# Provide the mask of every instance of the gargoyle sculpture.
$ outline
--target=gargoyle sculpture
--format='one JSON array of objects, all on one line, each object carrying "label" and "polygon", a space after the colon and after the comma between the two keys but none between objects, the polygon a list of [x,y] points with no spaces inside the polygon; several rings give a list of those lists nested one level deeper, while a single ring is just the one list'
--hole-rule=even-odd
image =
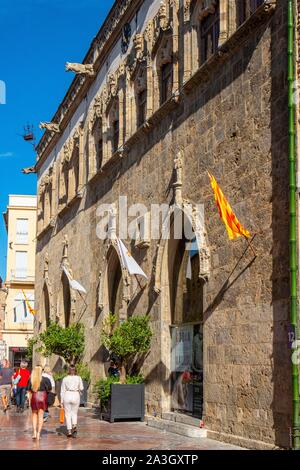
[{"label": "gargoyle sculpture", "polygon": [[45,129],[52,132],[59,133],[60,131],[59,124],[54,123],[50,122],[41,122],[39,126],[41,130],[42,129]]},{"label": "gargoyle sculpture", "polygon": [[22,173],[25,174],[36,173],[36,169],[35,166],[31,166],[31,167],[24,168],[22,169]]},{"label": "gargoyle sculpture", "polygon": [[87,64],[71,63],[67,62],[66,65],[66,71],[72,71],[76,73],[77,74],[87,75],[92,77],[93,76],[95,75],[94,67],[93,64]]}]

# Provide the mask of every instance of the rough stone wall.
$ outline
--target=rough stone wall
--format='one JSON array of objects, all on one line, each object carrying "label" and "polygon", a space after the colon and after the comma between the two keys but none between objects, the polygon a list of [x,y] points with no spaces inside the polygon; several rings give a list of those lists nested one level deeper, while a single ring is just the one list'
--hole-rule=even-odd
[{"label": "rough stone wall", "polygon": [[[86,325],[87,343],[85,358],[90,363],[94,379],[103,373],[103,353],[99,339],[102,319],[97,307],[98,275],[103,268],[106,246],[96,238],[96,209],[100,203],[116,201],[119,195],[128,195],[128,205],[138,202],[146,204],[170,202],[172,196],[168,190],[172,181],[174,150],[178,146],[184,149],[183,197],[205,204],[205,219],[212,258],[211,277],[206,286],[204,325],[204,387],[205,423],[208,429],[230,435],[241,436],[250,442],[260,441],[288,447],[292,400],[290,361],[286,338],[289,304],[288,233],[288,188],[286,70],[286,2],[281,0],[273,16],[256,30],[249,33],[245,43],[211,73],[209,80],[196,86],[142,141],[133,146],[126,158],[117,161],[111,170],[89,184],[80,206],[73,205],[60,221],[55,236],[46,235],[37,243],[36,309],[41,310],[44,262],[45,256],[49,253],[49,277],[52,283],[53,305],[57,305],[64,235],[69,237],[68,258],[74,275],[88,290],[85,306],[78,297],[76,319],[81,318]],[[149,286],[134,299],[130,308],[136,315],[150,312],[153,334],[152,348],[144,366],[147,385],[146,399],[149,413],[161,410],[162,389],[169,389],[163,358],[166,353],[168,328],[161,318],[161,303],[164,292],[155,295],[153,270],[157,253],[157,241],[153,241],[147,250],[132,249],[132,253],[150,278]],[[241,221],[256,237],[253,243],[257,254],[255,260],[250,249],[242,256],[247,246],[244,240],[229,241],[224,226],[219,218],[207,176],[207,169],[214,174]]]}]

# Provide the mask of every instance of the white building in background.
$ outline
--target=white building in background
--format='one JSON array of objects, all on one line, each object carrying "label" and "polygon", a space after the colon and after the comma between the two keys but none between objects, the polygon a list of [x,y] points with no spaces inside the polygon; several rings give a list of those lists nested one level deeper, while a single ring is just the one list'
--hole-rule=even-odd
[{"label": "white building in background", "polygon": [[6,348],[6,356],[10,359],[12,366],[18,366],[21,360],[27,357],[27,341],[33,334],[33,329],[34,317],[30,311],[29,306],[34,309],[35,267],[36,231],[37,209],[37,200],[36,196],[19,195],[10,195],[7,210],[4,214],[4,219],[6,227],[8,239],[7,246],[7,265],[5,286],[6,290],[6,294],[4,321],[2,332],[2,339]]}]

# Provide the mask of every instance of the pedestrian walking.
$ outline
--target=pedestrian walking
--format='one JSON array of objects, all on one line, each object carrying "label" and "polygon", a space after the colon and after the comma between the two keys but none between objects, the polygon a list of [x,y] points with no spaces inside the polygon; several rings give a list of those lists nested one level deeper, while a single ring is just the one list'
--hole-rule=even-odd
[{"label": "pedestrian walking", "polygon": [[55,400],[55,383],[50,366],[46,365],[43,370],[42,376],[48,378],[51,384],[51,390],[48,394],[47,401],[47,408],[44,412],[44,422],[48,421],[49,416],[49,412],[48,407],[53,405]]},{"label": "pedestrian walking", "polygon": [[32,417],[33,433],[32,438],[39,440],[42,431],[44,414],[45,410],[48,409],[47,399],[48,393],[52,388],[50,380],[46,377],[42,377],[42,367],[39,365],[34,368],[29,381],[28,387],[30,398],[30,402],[32,413]]},{"label": "pedestrian walking", "polygon": [[2,362],[2,366],[0,370],[0,388],[1,404],[3,408],[3,411],[6,412],[10,405],[11,386],[12,382],[12,377],[14,373],[13,369],[10,366],[10,362],[6,359],[5,358]]},{"label": "pedestrian walking", "polygon": [[28,367],[28,363],[24,361],[22,361],[18,370],[14,375],[13,378],[13,383],[18,386],[17,387],[16,396],[17,412],[21,412],[21,414],[24,410],[26,394],[29,380],[30,376],[30,371],[26,368]]},{"label": "pedestrian walking", "polygon": [[64,409],[65,414],[65,418],[67,429],[67,437],[77,437],[77,428],[78,412],[80,404],[80,395],[84,388],[83,383],[81,377],[77,375],[76,369],[74,365],[71,365],[69,369],[68,375],[63,379],[61,389],[61,404]]}]

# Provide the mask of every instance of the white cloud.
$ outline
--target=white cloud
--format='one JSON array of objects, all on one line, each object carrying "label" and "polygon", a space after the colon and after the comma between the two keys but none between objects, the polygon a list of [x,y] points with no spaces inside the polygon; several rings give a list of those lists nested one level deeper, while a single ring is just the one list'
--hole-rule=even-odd
[{"label": "white cloud", "polygon": [[12,157],[13,155],[13,153],[11,152],[8,152],[4,153],[0,153],[0,158],[3,157]]}]

